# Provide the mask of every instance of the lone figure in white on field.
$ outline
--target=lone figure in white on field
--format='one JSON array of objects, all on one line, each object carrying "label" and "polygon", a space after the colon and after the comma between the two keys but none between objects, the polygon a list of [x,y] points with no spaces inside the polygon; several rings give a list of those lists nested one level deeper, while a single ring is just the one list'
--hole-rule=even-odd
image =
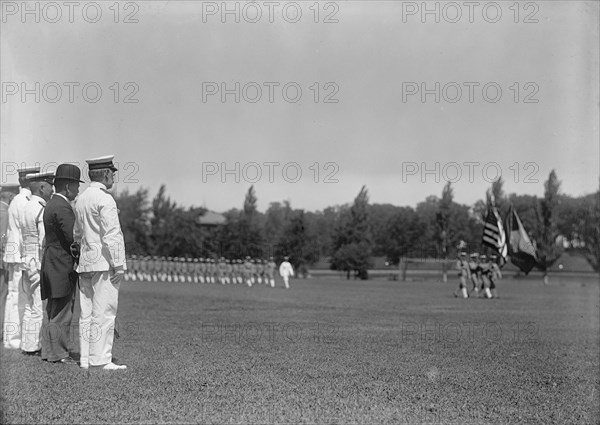
[{"label": "lone figure in white on field", "polygon": [[285,256],[284,259],[279,268],[279,272],[284,281],[285,288],[289,290],[289,278],[290,276],[294,276],[294,273],[293,268],[289,261],[289,257]]}]

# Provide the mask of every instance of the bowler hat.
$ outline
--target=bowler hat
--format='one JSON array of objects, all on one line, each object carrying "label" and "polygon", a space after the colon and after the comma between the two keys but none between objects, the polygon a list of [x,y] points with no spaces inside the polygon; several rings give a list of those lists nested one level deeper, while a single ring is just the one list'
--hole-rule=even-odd
[{"label": "bowler hat", "polygon": [[81,170],[75,165],[66,163],[64,164],[60,164],[56,170],[54,178],[56,182],[56,180],[65,180],[78,181],[84,184],[84,181],[80,180],[81,174]]}]

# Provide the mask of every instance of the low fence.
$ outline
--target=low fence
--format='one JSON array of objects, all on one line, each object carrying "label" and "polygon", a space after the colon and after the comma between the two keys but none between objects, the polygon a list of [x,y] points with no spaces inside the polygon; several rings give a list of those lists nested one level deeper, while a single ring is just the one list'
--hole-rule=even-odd
[{"label": "low fence", "polygon": [[[399,265],[386,267],[376,267],[368,271],[369,279],[383,279],[403,281],[426,280],[437,280],[442,281],[445,268],[448,281],[455,281],[457,276],[456,260],[424,259],[409,259]],[[594,271],[584,259],[566,255],[553,264],[549,271],[549,275],[571,276],[575,277],[580,276],[589,277],[598,276],[598,273]],[[505,278],[534,279],[541,279],[543,272],[536,269],[532,270],[527,276],[515,266],[510,261],[502,267],[502,272]],[[346,279],[348,275],[343,271],[337,271],[319,267],[310,269],[310,276]],[[351,271],[349,279],[358,279]]]}]

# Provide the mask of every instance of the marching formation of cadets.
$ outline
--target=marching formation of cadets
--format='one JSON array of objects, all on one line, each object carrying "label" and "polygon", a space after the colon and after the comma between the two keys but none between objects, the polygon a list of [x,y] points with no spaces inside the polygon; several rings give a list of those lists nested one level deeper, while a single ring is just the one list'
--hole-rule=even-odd
[{"label": "marching formation of cadets", "polygon": [[[467,261],[467,254],[463,250],[459,255],[456,265],[458,271],[459,285],[458,289],[454,293],[454,297],[470,298],[468,297],[498,298],[496,287],[496,283],[502,278],[502,274],[498,265],[496,255],[491,255],[489,261],[486,255],[476,253],[472,253]],[[470,283],[472,290],[467,289]]]},{"label": "marching formation of cadets", "polygon": [[[223,257],[217,260],[213,258],[207,258],[140,256],[133,255],[127,259],[127,271],[124,279],[151,282],[164,281],[162,282],[201,283],[236,284],[244,284],[250,287],[255,284],[264,284],[275,288],[275,278],[276,264],[272,257],[268,260],[247,258],[243,259],[227,259]],[[284,286],[288,288],[290,284]]]}]

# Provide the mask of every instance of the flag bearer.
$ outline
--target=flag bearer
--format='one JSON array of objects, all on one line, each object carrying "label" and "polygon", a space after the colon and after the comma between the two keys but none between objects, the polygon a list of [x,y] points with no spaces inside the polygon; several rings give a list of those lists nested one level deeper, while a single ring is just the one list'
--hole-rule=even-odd
[{"label": "flag bearer", "polygon": [[491,273],[490,276],[490,284],[491,294],[493,298],[498,298],[496,287],[496,282],[502,279],[502,274],[499,266],[497,262],[497,255],[492,254],[490,258],[490,269]]},{"label": "flag bearer", "polygon": [[491,270],[490,265],[487,261],[487,255],[480,255],[480,263],[479,267],[481,276],[482,287],[483,297],[486,298],[492,298],[492,295],[490,291],[491,282],[490,278],[491,274]]},{"label": "flag bearer", "polygon": [[472,286],[471,294],[475,293],[474,297],[477,297],[479,293],[479,289],[481,285],[480,276],[479,261],[479,257],[478,253],[472,253],[470,256],[470,261],[468,262],[469,270],[469,274]]},{"label": "flag bearer", "polygon": [[456,264],[456,268],[458,271],[459,285],[458,289],[454,293],[455,297],[461,296],[464,298],[468,298],[467,287],[468,283],[471,279],[469,265],[467,259],[466,252],[461,252],[458,259]]}]

